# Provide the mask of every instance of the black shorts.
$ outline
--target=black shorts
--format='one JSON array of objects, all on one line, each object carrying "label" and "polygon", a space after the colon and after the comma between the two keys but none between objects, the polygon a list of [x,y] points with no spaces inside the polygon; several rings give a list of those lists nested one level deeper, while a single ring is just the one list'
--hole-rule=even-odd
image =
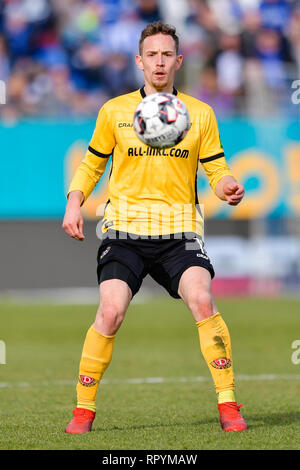
[{"label": "black shorts", "polygon": [[132,297],[136,294],[140,288],[144,277],[148,274],[168,291],[171,296],[175,298],[181,298],[178,294],[178,287],[181,276],[186,269],[192,266],[199,266],[209,270],[212,279],[215,274],[211,263],[204,248],[204,244],[200,238],[195,236],[193,240],[181,239],[140,239],[134,240],[129,238],[125,239],[104,239],[99,247],[97,259],[98,265],[97,269],[98,281],[99,285],[103,280],[116,279],[120,279],[126,282],[129,286],[132,292]]}]

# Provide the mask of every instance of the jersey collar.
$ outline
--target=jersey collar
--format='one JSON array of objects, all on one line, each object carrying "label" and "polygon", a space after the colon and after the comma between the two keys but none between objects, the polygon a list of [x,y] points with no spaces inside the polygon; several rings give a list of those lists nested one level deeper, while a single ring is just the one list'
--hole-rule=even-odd
[{"label": "jersey collar", "polygon": [[[146,86],[142,86],[144,87],[140,88],[140,90],[139,90],[142,97],[143,98],[147,97],[146,96],[144,88]],[[178,93],[177,89],[174,86],[173,88],[173,94],[176,96]]]}]

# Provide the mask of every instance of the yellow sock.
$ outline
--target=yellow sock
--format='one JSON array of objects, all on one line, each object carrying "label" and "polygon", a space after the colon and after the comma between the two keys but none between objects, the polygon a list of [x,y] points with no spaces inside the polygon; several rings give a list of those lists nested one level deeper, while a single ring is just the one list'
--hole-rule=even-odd
[{"label": "yellow sock", "polygon": [[212,376],[217,394],[218,393],[230,390],[234,390],[234,376],[232,364],[231,342],[229,332],[227,327],[219,312],[216,313],[216,314],[206,319],[196,323],[198,330],[201,350]]},{"label": "yellow sock", "polygon": [[76,389],[77,391],[77,407],[90,409],[92,411],[96,411],[96,396],[99,383],[103,375],[111,360],[112,356],[114,341],[116,335],[110,336],[100,334],[92,325],[88,331],[85,340],[82,353],[79,371],[79,378]]}]

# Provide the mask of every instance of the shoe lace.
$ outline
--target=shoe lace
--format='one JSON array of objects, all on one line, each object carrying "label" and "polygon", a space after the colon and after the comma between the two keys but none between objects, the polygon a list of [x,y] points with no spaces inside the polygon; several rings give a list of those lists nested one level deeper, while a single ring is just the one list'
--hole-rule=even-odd
[{"label": "shoe lace", "polygon": [[227,403],[226,406],[226,418],[232,419],[236,419],[237,417],[241,418],[240,411],[241,406],[242,408],[242,404],[238,405],[234,403]]},{"label": "shoe lace", "polygon": [[77,423],[80,424],[85,423],[86,421],[89,417],[87,413],[86,413],[84,409],[78,409],[74,411],[74,416]]}]

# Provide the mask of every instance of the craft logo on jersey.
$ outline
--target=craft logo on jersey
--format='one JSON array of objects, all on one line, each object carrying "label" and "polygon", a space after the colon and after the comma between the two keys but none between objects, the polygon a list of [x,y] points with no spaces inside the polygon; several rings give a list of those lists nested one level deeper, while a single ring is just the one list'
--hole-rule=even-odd
[{"label": "craft logo on jersey", "polygon": [[228,358],[219,358],[214,360],[210,363],[214,368],[221,369],[225,369],[230,367],[231,365],[231,360]]},{"label": "craft logo on jersey", "polygon": [[110,246],[106,248],[102,253],[100,257],[101,260],[108,252],[109,252],[111,247]]},{"label": "craft logo on jersey", "polygon": [[118,122],[118,127],[124,127],[129,128],[133,127],[133,123],[131,122]]},{"label": "craft logo on jersey", "polygon": [[92,377],[84,375],[80,375],[80,383],[84,386],[89,387],[95,385],[99,381]]}]

